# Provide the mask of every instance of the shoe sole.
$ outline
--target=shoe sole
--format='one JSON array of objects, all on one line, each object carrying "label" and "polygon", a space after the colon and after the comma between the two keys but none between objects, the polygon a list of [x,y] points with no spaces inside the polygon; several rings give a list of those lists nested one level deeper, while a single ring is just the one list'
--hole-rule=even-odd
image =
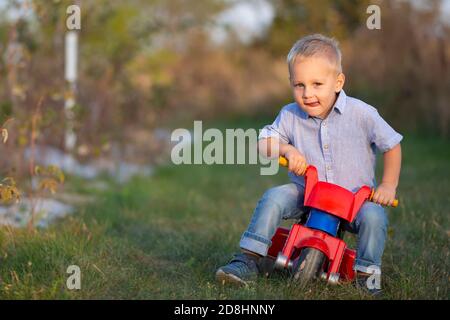
[{"label": "shoe sole", "polygon": [[354,288],[366,295],[376,298],[380,298],[384,296],[384,291],[381,289],[374,291],[369,291],[371,290],[367,288],[366,284],[362,284],[357,282],[357,280],[356,279],[353,283]]},{"label": "shoe sole", "polygon": [[241,286],[247,286],[248,284],[249,283],[232,274],[224,272],[224,271],[220,269],[216,273],[216,280],[223,285],[229,284]]}]

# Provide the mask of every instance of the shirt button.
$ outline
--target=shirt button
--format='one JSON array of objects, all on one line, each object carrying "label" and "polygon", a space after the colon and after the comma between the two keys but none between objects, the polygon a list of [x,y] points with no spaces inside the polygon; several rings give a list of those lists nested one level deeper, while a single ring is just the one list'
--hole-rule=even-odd
[{"label": "shirt button", "polygon": [[324,123],[321,125],[326,126],[326,122],[322,122]]},{"label": "shirt button", "polygon": [[327,165],[326,168],[327,170],[331,170],[331,166],[329,165]]},{"label": "shirt button", "polygon": [[328,144],[324,145],[324,149],[328,149],[328,145],[326,145]]}]

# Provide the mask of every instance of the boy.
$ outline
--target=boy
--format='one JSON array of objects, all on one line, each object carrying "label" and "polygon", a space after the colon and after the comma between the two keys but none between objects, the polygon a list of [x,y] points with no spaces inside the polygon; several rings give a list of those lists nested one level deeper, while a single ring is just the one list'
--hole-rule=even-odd
[{"label": "boy", "polygon": [[[301,174],[309,163],[318,169],[319,180],[337,184],[354,192],[364,185],[375,187],[373,202],[365,202],[353,223],[346,225],[346,230],[358,234],[357,256],[354,267],[357,273],[357,283],[373,294],[379,294],[380,290],[366,288],[367,277],[374,273],[381,273],[381,260],[384,249],[388,221],[384,208],[380,205],[391,205],[395,197],[401,168],[401,150],[400,143],[402,136],[395,131],[381,118],[376,109],[357,99],[347,96],[342,89],[345,81],[341,65],[341,53],[336,40],[318,34],[303,37],[294,44],[287,57],[291,85],[295,102],[283,107],[273,124],[264,127],[259,136],[258,148],[263,155],[273,158],[282,155],[288,159],[291,183],[269,189],[258,202],[247,230],[243,233],[240,244],[243,253],[237,254],[227,265],[216,270],[217,281],[245,284],[254,280],[260,272],[259,261],[261,257],[266,256],[273,236],[282,219],[298,219],[306,212],[303,206],[304,194],[304,180]],[[383,153],[384,167],[382,182],[376,187],[375,174],[376,154],[377,149]]]}]

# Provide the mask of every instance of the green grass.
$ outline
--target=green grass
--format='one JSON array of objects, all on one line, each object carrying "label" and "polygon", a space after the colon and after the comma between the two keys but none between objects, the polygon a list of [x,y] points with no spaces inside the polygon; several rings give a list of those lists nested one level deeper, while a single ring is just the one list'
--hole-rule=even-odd
[{"label": "green grass", "polygon": [[[256,285],[246,288],[223,287],[215,283],[214,274],[216,268],[226,263],[238,247],[240,236],[247,226],[257,201],[267,188],[288,181],[283,171],[276,176],[259,176],[259,166],[204,166],[170,166],[159,168],[153,177],[136,179],[122,187],[111,184],[107,191],[96,191],[80,180],[73,180],[72,189],[98,196],[98,202],[80,209],[76,214],[46,229],[30,233],[25,230],[0,229],[0,299],[7,299],[290,299],[369,299],[349,285],[330,286],[322,282],[315,283],[303,290],[289,284],[289,279],[281,275],[260,279]],[[407,136],[403,144],[404,157],[401,184],[399,188],[400,207],[389,210],[390,225],[389,236],[383,260],[383,284],[385,291],[384,299],[449,299],[449,232],[450,185],[449,176],[450,142]],[[67,267],[74,264],[81,268],[81,290],[69,291],[66,287]],[[354,238],[348,235],[349,242],[354,243]]]}]

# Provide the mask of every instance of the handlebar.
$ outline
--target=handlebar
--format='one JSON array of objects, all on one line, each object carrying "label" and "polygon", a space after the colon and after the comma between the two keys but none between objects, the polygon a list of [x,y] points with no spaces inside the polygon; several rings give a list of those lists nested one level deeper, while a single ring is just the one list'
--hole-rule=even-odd
[{"label": "handlebar", "polygon": [[[399,201],[398,199],[394,199],[394,200],[390,206],[395,208],[396,207],[398,206]],[[375,192],[375,188],[372,188],[371,193],[368,200],[372,202],[374,201],[372,199]]]},{"label": "handlebar", "polygon": [[[288,167],[288,159],[282,156],[280,156],[279,159],[279,165],[283,166],[284,167]],[[374,193],[375,193],[375,189],[373,187],[372,190],[368,200],[374,202],[372,201],[373,197]],[[391,205],[393,207],[397,207],[399,202],[398,199],[395,199]],[[309,167],[307,166],[304,171],[303,171],[301,175],[303,175],[306,173],[306,169]]]},{"label": "handlebar", "polygon": [[[284,167],[288,167],[289,162],[288,159],[282,156],[280,156],[279,159],[279,165],[280,165]],[[307,165],[304,170],[301,174],[303,176],[305,174],[308,167],[308,165]]]}]

